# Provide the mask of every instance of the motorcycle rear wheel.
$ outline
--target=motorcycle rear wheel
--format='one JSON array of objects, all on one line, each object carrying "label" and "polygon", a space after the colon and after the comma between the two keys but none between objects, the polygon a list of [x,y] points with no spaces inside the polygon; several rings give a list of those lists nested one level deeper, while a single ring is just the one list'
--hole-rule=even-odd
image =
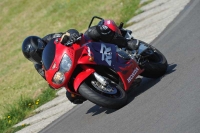
[{"label": "motorcycle rear wheel", "polygon": [[[162,76],[166,73],[168,65],[167,61],[165,57],[159,50],[154,47],[150,45],[145,43],[145,45],[148,45],[149,46],[149,50],[153,51],[153,55],[152,53],[148,58],[147,56],[147,62],[141,66],[144,70],[140,75],[148,78],[158,78]],[[145,53],[143,54],[147,54],[149,53]]]},{"label": "motorcycle rear wheel", "polygon": [[126,105],[127,101],[127,95],[123,89],[117,84],[111,81],[110,83],[109,81],[109,85],[112,86],[116,93],[111,94],[101,91],[95,87],[92,83],[92,81],[99,82],[94,78],[89,78],[89,80],[87,80],[81,84],[79,88],[79,92],[83,97],[87,99],[93,103],[98,105],[104,107],[112,109],[118,109]]}]

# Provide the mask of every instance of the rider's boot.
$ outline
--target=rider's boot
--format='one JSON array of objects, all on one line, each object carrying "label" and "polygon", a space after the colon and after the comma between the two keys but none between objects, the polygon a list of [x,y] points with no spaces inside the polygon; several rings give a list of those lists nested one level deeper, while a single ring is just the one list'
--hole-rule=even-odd
[{"label": "rider's boot", "polygon": [[73,94],[67,91],[66,93],[66,97],[67,97],[69,101],[75,104],[81,104],[85,101],[87,100],[84,98],[84,97]]},{"label": "rider's boot", "polygon": [[138,39],[129,39],[131,40],[127,40],[127,49],[132,51],[133,50],[137,50],[139,47],[140,43]]}]

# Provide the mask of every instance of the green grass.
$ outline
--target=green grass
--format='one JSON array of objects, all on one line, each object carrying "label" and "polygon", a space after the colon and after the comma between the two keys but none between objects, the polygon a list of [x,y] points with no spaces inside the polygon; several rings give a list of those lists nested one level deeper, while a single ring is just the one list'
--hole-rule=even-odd
[{"label": "green grass", "polygon": [[47,89],[42,92],[36,99],[32,99],[28,97],[22,96],[20,98],[15,104],[8,105],[6,106],[7,112],[8,113],[5,113],[3,118],[0,119],[0,131],[1,133],[4,132],[9,133],[17,131],[15,130],[20,130],[20,129],[25,127],[26,126],[25,124],[15,128],[12,126],[14,125],[21,121],[27,117],[28,117],[35,114],[32,111],[37,108],[41,105],[42,105],[46,102],[51,100],[56,96],[55,94],[55,90],[51,89]]},{"label": "green grass", "polygon": [[[0,70],[0,117],[2,122],[6,116],[12,114],[12,124],[4,123],[4,124],[11,125],[16,122],[21,120],[30,115],[30,111],[26,112],[27,111],[20,112],[20,108],[22,108],[24,103],[30,100],[34,101],[38,99],[42,95],[44,91],[49,90],[47,83],[43,79],[35,70],[32,63],[26,59],[24,57],[21,51],[21,44],[25,37],[30,35],[45,36],[46,34],[65,31],[70,28],[74,28],[80,31],[80,32],[84,32],[87,28],[91,18],[94,16],[99,16],[106,19],[112,19],[118,24],[121,22],[126,22],[135,15],[135,11],[141,6],[139,4],[140,0],[109,0],[105,1],[99,0],[57,0],[49,2],[49,0],[36,0],[32,1],[24,0],[17,0],[13,2],[12,0],[0,0],[0,11],[1,9],[0,22],[0,63],[1,61]],[[19,114],[15,113],[19,111],[22,115],[18,118]],[[22,100],[22,103],[18,102]],[[0,127],[2,125],[0,122]]]},{"label": "green grass", "polygon": [[14,133],[30,125],[25,124],[24,125],[20,125],[22,126],[7,128],[9,129],[5,130],[5,133]]}]

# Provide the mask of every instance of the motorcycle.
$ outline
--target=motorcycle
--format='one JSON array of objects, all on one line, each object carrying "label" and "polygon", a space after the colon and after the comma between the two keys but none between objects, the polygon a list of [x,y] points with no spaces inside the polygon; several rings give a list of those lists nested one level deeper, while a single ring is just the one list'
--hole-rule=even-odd
[{"label": "motorcycle", "polygon": [[[83,97],[88,100],[100,106],[108,108],[117,109],[123,107],[127,102],[127,93],[134,88],[132,87],[134,82],[139,75],[150,78],[157,78],[165,74],[168,65],[166,59],[162,53],[154,47],[142,41],[138,41],[138,50],[129,51],[124,48],[119,48],[113,44],[102,42],[96,42],[89,40],[84,34],[77,39],[79,40],[69,46],[66,46],[60,43],[60,38],[55,39],[50,41],[43,51],[42,56],[42,61],[45,72],[46,81],[47,81],[49,85],[56,89],[63,87],[68,91],[74,95],[78,95]],[[90,22],[89,27],[94,23],[94,19],[99,19],[106,25],[113,30],[127,38],[132,38],[131,34],[132,32],[128,30],[123,30],[123,22],[118,26],[111,20],[105,20],[102,18],[94,16]]]}]

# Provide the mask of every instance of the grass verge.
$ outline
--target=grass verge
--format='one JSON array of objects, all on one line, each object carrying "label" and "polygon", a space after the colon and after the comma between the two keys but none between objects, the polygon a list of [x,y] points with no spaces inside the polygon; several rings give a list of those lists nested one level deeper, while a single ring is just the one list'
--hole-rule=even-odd
[{"label": "grass verge", "polygon": [[36,99],[32,99],[28,97],[22,96],[20,98],[16,103],[9,105],[6,106],[7,113],[4,114],[3,118],[0,119],[0,132],[3,133],[13,133],[29,125],[24,124],[18,127],[13,127],[13,125],[14,125],[21,121],[27,117],[34,115],[33,110],[34,110],[48,101],[49,101],[56,97],[55,90],[51,89],[46,89],[48,90],[44,90]]}]

